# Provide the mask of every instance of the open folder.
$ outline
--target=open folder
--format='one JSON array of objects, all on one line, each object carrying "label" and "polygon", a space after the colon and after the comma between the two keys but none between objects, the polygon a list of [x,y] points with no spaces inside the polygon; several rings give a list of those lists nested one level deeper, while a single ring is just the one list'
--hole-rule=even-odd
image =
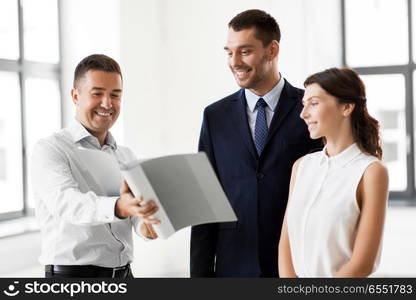
[{"label": "open folder", "polygon": [[143,196],[146,202],[151,199],[160,207],[154,217],[160,219],[161,223],[153,226],[156,232],[160,238],[165,239],[184,227],[206,223],[238,221],[236,216],[213,170],[205,153],[174,155],[140,161],[128,162],[119,162],[112,156],[102,151],[86,149],[78,149],[79,155],[85,167],[105,196],[114,196],[119,195],[119,191],[123,178],[126,180],[134,196]]}]

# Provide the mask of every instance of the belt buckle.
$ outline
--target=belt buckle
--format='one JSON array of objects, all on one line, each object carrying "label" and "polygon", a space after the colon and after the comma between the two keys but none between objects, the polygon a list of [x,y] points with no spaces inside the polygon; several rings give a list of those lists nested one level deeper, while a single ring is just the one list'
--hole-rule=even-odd
[{"label": "belt buckle", "polygon": [[116,278],[115,277],[116,272],[120,270],[124,270],[126,267],[127,266],[123,266],[121,267],[117,267],[113,268],[112,273],[112,278]]}]

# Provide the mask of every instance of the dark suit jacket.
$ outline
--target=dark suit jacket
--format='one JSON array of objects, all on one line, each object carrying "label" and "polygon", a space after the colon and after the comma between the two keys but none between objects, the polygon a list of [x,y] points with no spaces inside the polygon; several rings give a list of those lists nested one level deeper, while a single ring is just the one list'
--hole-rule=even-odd
[{"label": "dark suit jacket", "polygon": [[198,150],[206,152],[229,200],[238,218],[237,222],[206,224],[193,227],[191,235],[191,277],[278,277],[278,245],[281,227],[286,207],[292,165],[300,157],[312,151],[323,148],[321,140],[311,140],[305,123],[299,116],[302,109],[303,90],[295,88],[286,81],[271,122],[266,146],[259,157],[256,151],[247,119],[245,94],[243,89],[210,105],[205,109]]}]

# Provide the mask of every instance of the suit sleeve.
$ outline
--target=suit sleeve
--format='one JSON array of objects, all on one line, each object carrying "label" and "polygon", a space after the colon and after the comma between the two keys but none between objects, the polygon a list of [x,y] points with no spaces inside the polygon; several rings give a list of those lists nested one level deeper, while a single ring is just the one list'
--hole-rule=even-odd
[{"label": "suit sleeve", "polygon": [[[218,226],[215,222],[210,224],[205,224],[193,226],[191,230],[190,257],[190,273],[191,277],[215,277],[215,261],[217,238],[217,228]],[[198,150],[206,153],[216,173],[218,174],[215,161],[209,129],[208,122],[205,111],[201,130]]]}]

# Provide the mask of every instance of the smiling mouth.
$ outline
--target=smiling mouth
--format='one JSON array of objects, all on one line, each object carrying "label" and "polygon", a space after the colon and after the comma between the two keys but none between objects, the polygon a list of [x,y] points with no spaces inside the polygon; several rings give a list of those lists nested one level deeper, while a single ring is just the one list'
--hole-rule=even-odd
[{"label": "smiling mouth", "polygon": [[248,70],[234,70],[234,73],[238,79],[242,79],[246,77],[247,77],[247,75],[250,71],[251,73],[251,69],[246,69]]},{"label": "smiling mouth", "polygon": [[97,112],[96,110],[95,114],[101,117],[108,117],[112,116],[113,113],[111,112]]},{"label": "smiling mouth", "polygon": [[317,124],[317,122],[309,122],[308,124],[307,122],[308,130],[311,130],[313,126]]}]

